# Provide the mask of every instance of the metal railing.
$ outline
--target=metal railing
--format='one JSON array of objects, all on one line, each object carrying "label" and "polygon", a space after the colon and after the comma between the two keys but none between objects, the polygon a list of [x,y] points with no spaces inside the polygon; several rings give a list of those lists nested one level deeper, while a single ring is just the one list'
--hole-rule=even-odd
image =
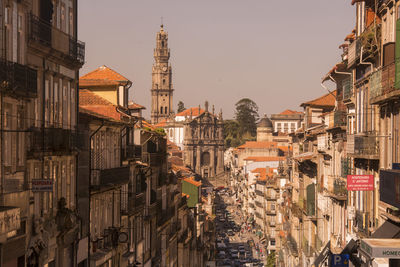
[{"label": "metal railing", "polygon": [[347,197],[347,192],[348,194],[347,188],[346,181],[343,180],[339,178],[337,178],[334,180],[333,189],[333,193],[339,196]]},{"label": "metal railing", "polygon": [[47,22],[36,16],[30,13],[29,22],[29,32],[28,36],[29,40],[35,42],[39,43],[44,46],[50,47],[62,53],[68,57],[72,60],[77,62],[80,64],[84,64],[85,54],[85,44],[72,36],[54,27]]},{"label": "metal railing", "polygon": [[37,128],[33,128],[31,132],[30,139],[29,152],[36,152],[59,151],[71,151],[75,149],[80,141],[80,137],[76,131],[60,128],[43,128],[45,129]]},{"label": "metal railing", "polygon": [[347,151],[352,154],[364,156],[379,156],[379,141],[376,132],[372,132],[365,135],[348,135],[347,138]]},{"label": "metal railing", "polygon": [[338,110],[334,112],[334,126],[337,127],[342,126],[346,126],[347,122],[347,112]]},{"label": "metal railing", "polygon": [[4,60],[0,60],[0,90],[25,96],[36,96],[37,92],[37,71],[25,65]]}]

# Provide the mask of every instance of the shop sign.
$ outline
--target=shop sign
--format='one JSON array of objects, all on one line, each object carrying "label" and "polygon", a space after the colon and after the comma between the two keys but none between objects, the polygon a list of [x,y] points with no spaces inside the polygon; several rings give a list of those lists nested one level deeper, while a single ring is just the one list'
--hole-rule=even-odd
[{"label": "shop sign", "polygon": [[13,232],[17,230],[20,228],[20,208],[12,207],[6,207],[2,210],[0,210],[0,235],[5,234],[9,235],[7,236],[12,236],[12,235],[17,232]]},{"label": "shop sign", "polygon": [[36,180],[32,180],[32,192],[52,192],[53,190],[53,180],[45,179],[34,179]]},{"label": "shop sign", "polygon": [[333,254],[331,257],[331,265],[329,266],[336,267],[348,267],[349,265],[349,254]]},{"label": "shop sign", "polygon": [[363,240],[361,240],[360,248],[363,251],[371,258],[383,258],[400,259],[400,240],[395,240],[393,241],[398,243],[389,244],[394,239],[389,239],[387,243],[386,240],[379,239],[375,239],[377,240],[372,242],[376,243],[378,244],[370,244]]},{"label": "shop sign", "polygon": [[350,191],[373,191],[374,189],[374,176],[372,175],[347,175],[347,190]]}]

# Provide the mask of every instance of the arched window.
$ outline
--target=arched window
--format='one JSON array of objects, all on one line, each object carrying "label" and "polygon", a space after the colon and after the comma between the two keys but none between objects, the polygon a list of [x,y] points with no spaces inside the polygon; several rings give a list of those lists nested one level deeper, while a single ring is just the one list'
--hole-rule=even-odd
[{"label": "arched window", "polygon": [[165,113],[163,114],[168,114],[168,109],[169,108],[165,107]]},{"label": "arched window", "polygon": [[160,114],[163,114],[163,107],[160,107]]},{"label": "arched window", "polygon": [[165,85],[166,81],[167,80],[163,79],[163,85]]},{"label": "arched window", "polygon": [[161,43],[162,49],[164,46],[164,41],[162,41]]}]

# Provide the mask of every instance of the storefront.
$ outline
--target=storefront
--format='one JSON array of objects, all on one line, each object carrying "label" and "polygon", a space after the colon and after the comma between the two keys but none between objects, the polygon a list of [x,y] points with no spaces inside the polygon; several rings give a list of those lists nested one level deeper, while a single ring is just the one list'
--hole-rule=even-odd
[{"label": "storefront", "polygon": [[362,239],[360,244],[359,251],[361,258],[363,267],[383,267],[400,266],[400,239],[392,239],[373,238],[369,239]]}]

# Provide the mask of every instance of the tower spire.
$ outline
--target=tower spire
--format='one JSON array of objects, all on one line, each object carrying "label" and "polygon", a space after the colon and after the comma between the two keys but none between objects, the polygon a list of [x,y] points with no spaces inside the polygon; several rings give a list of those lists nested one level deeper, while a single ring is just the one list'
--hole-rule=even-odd
[{"label": "tower spire", "polygon": [[157,123],[165,119],[169,118],[173,111],[173,99],[172,76],[172,69],[169,63],[170,53],[168,46],[168,34],[163,28],[163,17],[161,17],[161,26],[160,30],[156,35],[156,47],[154,50],[154,55],[155,63],[153,64],[152,77],[152,87],[151,91],[152,99],[151,115],[152,123]]}]

